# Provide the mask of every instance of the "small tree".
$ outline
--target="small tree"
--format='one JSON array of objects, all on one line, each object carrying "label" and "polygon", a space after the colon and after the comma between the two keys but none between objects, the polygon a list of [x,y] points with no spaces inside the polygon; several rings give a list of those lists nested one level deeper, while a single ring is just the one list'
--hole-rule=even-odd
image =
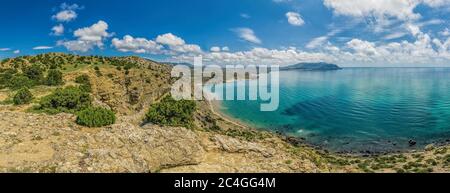
[{"label": "small tree", "polygon": [[35,64],[31,66],[24,69],[23,72],[25,76],[36,83],[39,83],[43,80],[44,70],[38,65]]},{"label": "small tree", "polygon": [[16,94],[14,96],[13,101],[15,105],[19,105],[28,104],[32,101],[33,97],[32,93],[26,88],[21,88],[23,89],[18,90]]},{"label": "small tree", "polygon": [[3,85],[8,83],[13,77],[17,72],[17,70],[15,69],[2,69],[0,75],[0,84],[2,84]]},{"label": "small tree", "polygon": [[75,79],[75,81],[76,83],[81,84],[90,84],[90,77],[88,75],[84,74],[79,76]]},{"label": "small tree", "polygon": [[86,108],[90,106],[92,102],[92,100],[89,94],[80,90],[80,88],[71,86],[63,89],[58,89],[50,95],[45,97],[40,101],[40,105],[39,110],[48,110],[48,112],[69,112],[71,113],[79,111]]},{"label": "small tree", "polygon": [[110,125],[115,123],[116,119],[114,112],[110,110],[102,108],[96,107],[89,107],[76,114],[78,114],[77,121],[76,119],[77,124],[89,127],[100,127]]},{"label": "small tree", "polygon": [[49,86],[53,86],[62,85],[63,83],[63,75],[61,71],[53,69],[49,70],[45,83]]},{"label": "small tree", "polygon": [[91,92],[92,90],[92,86],[90,81],[90,77],[88,75],[84,74],[85,75],[81,75],[76,78],[75,82],[79,84],[81,84],[80,87],[81,90],[85,92]]},{"label": "small tree", "polygon": [[23,87],[30,88],[34,86],[34,82],[27,77],[22,75],[14,75],[7,83],[7,87],[13,90],[17,90],[23,88]]},{"label": "small tree", "polygon": [[146,121],[159,125],[166,126],[183,126],[188,128],[193,126],[193,114],[196,109],[196,104],[194,101],[182,100],[178,101],[174,100],[171,96],[168,96],[159,103],[151,105],[150,109],[146,115]]}]

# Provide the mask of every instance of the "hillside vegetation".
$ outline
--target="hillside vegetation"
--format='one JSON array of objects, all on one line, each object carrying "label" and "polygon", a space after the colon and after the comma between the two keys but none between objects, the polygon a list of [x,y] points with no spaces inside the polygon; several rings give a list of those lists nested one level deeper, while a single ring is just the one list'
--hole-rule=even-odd
[{"label": "hillside vegetation", "polygon": [[173,81],[170,77],[171,66],[136,57],[117,57],[85,56],[57,53],[34,55],[1,60],[0,68],[0,172],[422,172],[447,171],[450,161],[446,147],[431,147],[426,151],[406,154],[365,157],[337,155],[315,149],[294,138],[257,130],[240,125],[221,116],[213,111],[207,101],[175,101],[168,95]]}]

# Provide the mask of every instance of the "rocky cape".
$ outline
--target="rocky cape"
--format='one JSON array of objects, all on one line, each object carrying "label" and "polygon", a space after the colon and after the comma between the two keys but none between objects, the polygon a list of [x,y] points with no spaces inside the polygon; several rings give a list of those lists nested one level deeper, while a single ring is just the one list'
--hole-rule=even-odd
[{"label": "rocky cape", "polygon": [[322,63],[301,63],[293,65],[285,66],[286,67],[281,67],[280,70],[284,71],[293,70],[312,71],[324,71],[341,70],[342,68],[337,65],[333,64],[326,63],[320,62]]}]

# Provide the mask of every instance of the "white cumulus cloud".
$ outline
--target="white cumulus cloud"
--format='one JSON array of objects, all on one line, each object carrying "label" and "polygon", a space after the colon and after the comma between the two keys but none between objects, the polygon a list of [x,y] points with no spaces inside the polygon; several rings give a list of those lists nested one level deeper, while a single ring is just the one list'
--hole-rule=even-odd
[{"label": "white cumulus cloud", "polygon": [[108,27],[109,27],[107,23],[101,20],[89,27],[82,28],[75,31],[73,35],[77,38],[76,40],[66,41],[59,41],[58,44],[63,46],[67,48],[68,50],[73,51],[86,52],[94,48],[95,47],[103,48],[104,43],[103,42],[105,39],[112,36],[113,35],[108,32],[107,33]]},{"label": "white cumulus cloud", "polygon": [[76,11],[77,10],[84,8],[82,7],[77,4],[72,4],[63,3],[60,7],[61,10],[59,12],[52,16],[52,18],[59,22],[69,22],[75,20],[78,16],[78,15]]},{"label": "white cumulus cloud", "polygon": [[394,17],[403,20],[416,19],[420,17],[420,15],[414,12],[415,7],[420,3],[420,0],[356,0],[324,0],[324,5],[329,8],[333,10],[335,14],[340,15],[359,17],[365,17],[372,16],[380,19],[386,17]]},{"label": "white cumulus cloud", "polygon": [[65,29],[63,25],[62,24],[58,24],[60,25],[57,25],[52,28],[52,32],[51,34],[56,36],[60,36],[64,34]]},{"label": "white cumulus cloud", "polygon": [[156,42],[160,43],[161,44],[172,46],[180,46],[185,44],[185,41],[181,38],[172,34],[173,33],[165,33],[167,34],[160,35],[156,38]]},{"label": "white cumulus cloud", "polygon": [[92,26],[79,29],[74,32],[74,36],[79,38],[79,40],[86,41],[94,41],[98,42],[104,40],[102,39],[110,36],[110,35],[107,31],[109,26],[108,25],[107,23],[101,20],[95,24],[92,25]]},{"label": "white cumulus cloud", "polygon": [[222,46],[222,51],[226,52],[230,51],[230,48],[227,46],[223,47]]},{"label": "white cumulus cloud", "polygon": [[216,46],[212,46],[214,47],[211,47],[210,51],[213,52],[226,52],[230,51],[229,47],[226,46],[222,47]]},{"label": "white cumulus cloud", "polygon": [[127,35],[122,38],[124,39],[113,38],[112,43],[113,47],[122,52],[132,52],[140,54],[144,53],[148,53],[155,54],[161,53],[163,46],[159,44],[152,40],[148,40],[144,38],[135,38],[129,35]]},{"label": "white cumulus cloud", "polygon": [[148,53],[153,54],[161,54],[172,55],[183,54],[194,55],[203,53],[201,47],[195,44],[187,44],[185,40],[171,33],[168,33],[157,36],[154,40],[143,38],[135,38],[129,35],[124,36],[123,39],[114,38],[112,41],[112,46],[118,50],[122,52],[132,52],[140,54]]},{"label": "white cumulus cloud", "polygon": [[300,26],[304,25],[305,22],[304,21],[299,13],[293,12],[287,12],[286,15],[287,18],[289,23],[294,26]]},{"label": "white cumulus cloud", "polygon": [[213,52],[220,52],[221,50],[221,48],[216,46],[212,47],[211,47],[210,51]]},{"label": "white cumulus cloud", "polygon": [[77,18],[78,14],[75,11],[71,10],[64,10],[57,13],[57,14],[52,17],[54,19],[60,22],[68,22],[73,20]]},{"label": "white cumulus cloud", "polygon": [[171,33],[168,33],[160,35],[156,38],[156,42],[168,47],[170,50],[171,54],[183,53],[198,54],[202,53],[202,51],[201,47],[195,44],[186,44],[185,40]]}]

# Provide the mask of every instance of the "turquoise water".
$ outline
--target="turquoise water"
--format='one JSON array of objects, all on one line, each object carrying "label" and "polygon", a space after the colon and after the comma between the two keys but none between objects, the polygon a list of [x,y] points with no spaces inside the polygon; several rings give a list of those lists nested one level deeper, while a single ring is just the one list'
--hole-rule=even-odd
[{"label": "turquoise water", "polygon": [[[260,112],[260,101],[223,101],[221,109],[222,113],[257,128],[266,129],[305,139],[308,142],[332,151],[343,152],[375,152],[400,151],[415,148],[421,148],[430,143],[442,143],[450,140],[450,68],[347,68],[339,71],[319,72],[287,71],[280,73],[280,108],[274,112]],[[416,146],[410,147],[408,140],[418,141]],[[237,86],[230,82],[228,86]]]}]

